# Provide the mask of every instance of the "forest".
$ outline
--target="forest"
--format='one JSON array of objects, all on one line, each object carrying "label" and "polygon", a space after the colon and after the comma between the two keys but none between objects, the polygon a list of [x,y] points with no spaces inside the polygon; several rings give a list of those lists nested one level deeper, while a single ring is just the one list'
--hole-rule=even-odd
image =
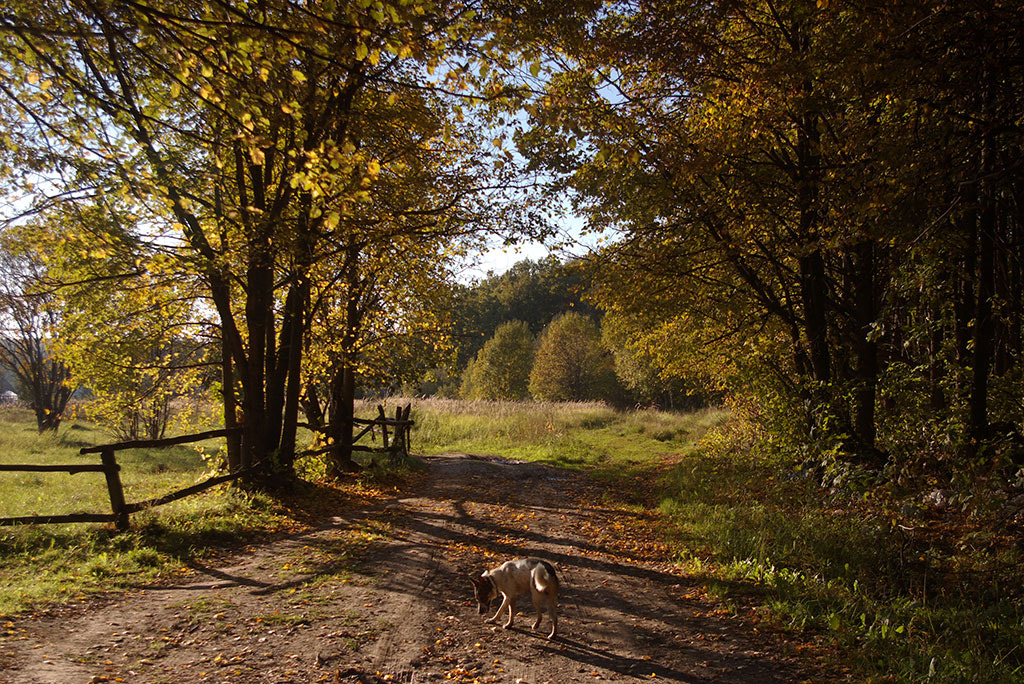
[{"label": "forest", "polygon": [[[353,457],[358,402],[398,396],[486,402],[597,402],[620,411],[724,410],[729,417],[704,448],[772,464],[770,477],[811,483],[820,502],[836,496],[885,503],[888,529],[926,529],[919,515],[946,514],[956,542],[915,537],[900,550],[900,573],[905,549],[941,548],[946,571],[974,551],[994,562],[963,571],[991,589],[1012,581],[1024,520],[1024,10],[1016,2],[907,0],[687,0],[617,1],[393,0],[17,0],[0,9],[0,388],[17,392],[40,434],[57,433],[77,403],[88,404],[88,417],[121,439],[157,438],[188,427],[181,405],[211,406],[209,424],[233,429],[216,467],[245,474],[247,492],[287,492],[309,475],[303,455],[318,453],[323,477],[340,481],[365,467]],[[552,254],[472,281],[462,275],[484,249],[529,242],[551,244]],[[1018,588],[994,599],[1003,618],[1024,605]],[[567,231],[590,246],[585,252],[557,250]]]},{"label": "forest", "polygon": [[[600,335],[608,343],[590,395],[613,399],[612,365],[643,401],[671,383],[747,405],[765,430],[837,461],[870,468],[1013,479],[1020,455],[1021,272],[1017,7],[981,2],[953,8],[928,3],[693,3],[547,5],[373,3],[236,6],[231,3],[100,7],[22,2],[3,16],[5,231],[5,355],[31,396],[42,430],[54,427],[72,385],[92,388],[113,416],[128,406],[153,414],[172,396],[217,386],[225,424],[246,426],[228,456],[231,468],[258,462],[287,478],[300,410],[320,422],[340,472],[352,463],[345,445],[353,398],[365,388],[421,379],[434,367],[461,379],[469,396],[526,397],[521,377],[506,387],[477,386],[498,346],[526,345],[524,328],[505,328],[485,351],[478,342],[519,319],[535,337],[560,298],[584,302],[573,337]],[[543,239],[571,214],[608,239],[559,282],[538,271],[531,293],[500,292],[516,280],[467,287],[453,278],[458,262],[490,240]],[[487,310],[486,297],[533,298],[522,312]],[[578,377],[574,389],[534,387],[542,398],[587,399]]]}]

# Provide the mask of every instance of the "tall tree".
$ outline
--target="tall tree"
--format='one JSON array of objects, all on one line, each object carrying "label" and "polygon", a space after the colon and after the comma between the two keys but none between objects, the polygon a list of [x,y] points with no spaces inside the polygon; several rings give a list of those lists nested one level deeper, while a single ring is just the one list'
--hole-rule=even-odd
[{"label": "tall tree", "polygon": [[56,431],[73,392],[69,368],[55,353],[56,335],[63,317],[61,301],[53,292],[46,289],[46,266],[42,255],[35,246],[14,231],[8,231],[0,235],[0,363],[13,371],[17,378],[22,395],[34,412],[39,432]]},{"label": "tall tree", "polygon": [[522,399],[528,396],[528,387],[534,352],[534,336],[523,321],[509,321],[498,326],[494,334],[484,345],[474,358],[463,375],[461,397],[471,399]]},{"label": "tall tree", "polygon": [[578,401],[607,399],[613,396],[615,388],[615,378],[611,354],[603,347],[598,326],[589,318],[576,312],[568,312],[554,319],[542,333],[538,342],[530,375],[529,386],[530,394],[536,399],[547,401]]},{"label": "tall tree", "polygon": [[[397,136],[413,148],[399,150],[387,140],[404,127],[402,102],[469,86],[468,66],[450,63],[483,29],[470,5],[425,2],[353,3],[273,1],[256,5],[231,1],[94,4],[39,0],[19,4],[1,16],[3,82],[24,123],[14,126],[23,153],[43,172],[43,187],[65,197],[97,194],[131,206],[149,242],[142,269],[176,269],[182,278],[198,277],[221,338],[225,424],[243,423],[241,441],[228,445],[231,469],[260,465],[269,481],[289,477],[302,382],[302,356],[310,323],[314,272],[319,262],[338,263],[337,254],[353,256],[340,270],[358,280],[361,252],[368,243],[363,227],[381,217],[366,217],[362,206],[372,202],[383,178],[402,176],[417,153],[428,156],[437,148],[471,150],[457,129],[467,120],[454,106],[435,120],[434,132],[422,138]],[[406,205],[405,218],[450,203],[464,208],[475,191],[497,200],[501,189],[465,182],[453,195],[429,197],[435,206]],[[404,235],[412,240],[421,224],[412,220]]]},{"label": "tall tree", "polygon": [[[981,436],[992,421],[992,387],[1014,362],[1020,331],[1019,308],[1011,294],[1020,253],[1013,194],[1020,175],[1009,161],[1019,146],[1020,102],[1008,95],[1022,79],[1018,34],[1024,15],[1018,8],[979,2],[955,7],[926,3],[660,2],[609,6],[583,21],[558,24],[548,37],[556,54],[545,90],[529,109],[534,125],[519,140],[536,161],[562,176],[594,228],[613,227],[622,232],[602,256],[600,303],[630,326],[668,370],[701,374],[713,382],[728,378],[734,391],[756,395],[779,423],[838,445],[851,457],[878,465],[885,456],[876,447],[882,425],[886,448],[898,447],[909,421],[929,420],[918,411],[893,411],[879,399],[910,394],[927,368],[930,405]],[[1020,412],[1001,402],[998,414],[1020,423]]]}]

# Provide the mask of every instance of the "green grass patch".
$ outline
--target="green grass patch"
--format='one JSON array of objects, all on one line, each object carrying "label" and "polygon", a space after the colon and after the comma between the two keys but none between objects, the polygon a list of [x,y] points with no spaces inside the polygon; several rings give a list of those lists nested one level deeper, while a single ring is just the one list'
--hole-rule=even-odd
[{"label": "green grass patch", "polygon": [[[313,489],[288,500],[221,487],[131,516],[132,530],[118,533],[105,524],[28,525],[0,527],[0,615],[7,616],[42,605],[86,600],[89,595],[143,583],[187,569],[187,562],[276,532],[305,524],[335,494]],[[44,473],[0,472],[0,516],[12,516],[111,511],[103,473]],[[39,435],[29,411],[0,411],[0,464],[74,464],[99,462],[98,455],[79,456],[79,448],[117,441],[88,422],[66,422],[56,434]],[[161,449],[127,450],[116,454],[127,501],[146,500],[198,482],[209,475],[210,467],[198,449],[180,446]],[[216,440],[198,445],[213,453],[221,446]]]},{"label": "green grass patch", "polygon": [[[89,472],[72,475],[60,472],[4,472],[0,478],[0,498],[3,517],[87,512],[110,513],[110,502],[103,473]],[[5,418],[0,436],[0,463],[52,465],[101,463],[99,454],[80,455],[78,450],[115,441],[109,434],[88,423],[66,422],[56,434],[38,434],[34,422],[26,412],[2,412]],[[212,440],[191,446],[177,446],[160,449],[137,449],[118,451],[116,456],[126,500],[130,502],[143,501],[195,483],[203,478],[209,468],[202,457],[205,452],[215,453],[224,441]],[[191,504],[185,503],[176,510],[187,510]]]},{"label": "green grass patch", "polygon": [[835,651],[840,665],[852,665],[861,681],[997,682],[1020,681],[1024,672],[1024,593],[1022,589],[1021,553],[1015,544],[990,532],[993,521],[949,512],[928,516],[906,505],[906,499],[883,489],[832,492],[793,470],[791,463],[738,444],[742,435],[719,430],[704,445],[664,474],[661,509],[674,526],[672,544],[688,571],[704,578],[710,593],[732,606],[744,605],[754,613]]},{"label": "green grass patch", "polygon": [[85,600],[89,595],[147,582],[168,574],[184,570],[189,561],[273,532],[293,523],[278,503],[268,498],[225,489],[200,496],[173,512],[139,514],[132,517],[133,527],[129,532],[117,533],[102,525],[39,525],[0,528],[0,615],[10,615],[37,605]]},{"label": "green grass patch", "polygon": [[[225,485],[131,516],[131,530],[118,533],[108,524],[29,525],[0,527],[0,617],[49,604],[84,601],[92,594],[144,583],[187,571],[191,560],[206,558],[279,532],[298,530],[351,507],[366,505],[400,486],[410,475],[425,466],[415,459],[396,464],[378,457],[378,464],[355,479],[340,484],[323,482],[314,458],[299,460],[299,475],[307,481],[274,496],[250,493]],[[106,514],[111,509],[103,473],[42,473],[0,472],[0,517],[89,512]],[[1,410],[0,415],[0,464],[64,464],[99,463],[99,455],[79,455],[79,449],[118,441],[109,434],[86,421],[66,421],[56,434],[38,435],[32,414],[23,410]],[[192,445],[155,449],[124,450],[116,453],[127,502],[143,501],[196,483],[211,475],[212,466],[207,454],[216,454],[224,440],[213,440]],[[343,548],[330,548],[324,561],[333,574],[348,576],[357,556],[387,533],[388,521],[381,519],[352,535]]]},{"label": "green grass patch", "polygon": [[[724,420],[726,412],[716,409],[684,414],[651,410],[619,411],[602,403],[549,403],[424,399],[420,400],[392,400],[396,404],[412,401],[415,424],[412,436],[414,451],[428,455],[449,452],[485,453],[508,458],[542,462],[561,467],[592,470],[598,473],[618,473],[649,469],[664,459],[672,459],[693,449],[708,429]],[[369,402],[362,408],[361,415],[371,416],[375,410]]]}]

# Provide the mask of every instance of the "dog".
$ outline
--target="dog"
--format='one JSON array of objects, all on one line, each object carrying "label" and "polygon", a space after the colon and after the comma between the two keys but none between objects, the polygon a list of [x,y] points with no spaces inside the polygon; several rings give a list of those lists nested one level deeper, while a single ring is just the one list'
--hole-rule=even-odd
[{"label": "dog", "polygon": [[559,588],[559,581],[554,566],[546,561],[532,557],[508,561],[496,568],[485,571],[478,577],[470,577],[479,606],[479,614],[485,614],[491,602],[500,594],[503,599],[496,613],[484,622],[493,623],[507,607],[509,617],[503,626],[506,630],[511,627],[516,610],[516,599],[520,595],[530,592],[537,617],[532,629],[538,629],[542,620],[543,606],[545,602],[552,625],[548,639],[555,638],[557,631],[557,600]]}]

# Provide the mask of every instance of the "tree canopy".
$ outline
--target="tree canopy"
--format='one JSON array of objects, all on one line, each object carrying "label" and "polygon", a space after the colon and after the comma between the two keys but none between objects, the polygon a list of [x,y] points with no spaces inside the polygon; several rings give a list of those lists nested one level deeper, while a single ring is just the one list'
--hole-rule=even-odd
[{"label": "tree canopy", "polygon": [[568,312],[556,318],[545,328],[539,339],[529,381],[530,394],[536,399],[547,401],[576,401],[612,399],[615,393],[615,378],[611,354],[602,345],[600,332],[592,319],[577,312]]},{"label": "tree canopy", "polygon": [[[151,345],[154,316],[182,331],[167,349],[190,350],[190,363],[218,371],[226,424],[245,428],[228,453],[232,469],[263,463],[268,479],[290,473],[300,406],[330,448],[337,471],[350,467],[352,408],[358,382],[393,388],[430,367],[480,362],[501,324],[517,319],[534,335],[570,324],[598,350],[602,331],[626,385],[646,397],[667,386],[727,393],[772,432],[861,464],[906,466],[951,438],[961,463],[999,463],[1021,431],[1019,391],[1024,323],[1020,174],[1023,11],[1006,3],[712,1],[627,3],[331,2],[196,0],[151,3],[26,0],[0,14],[0,76],[4,183],[11,226],[47,216],[43,254],[56,292],[77,284],[98,284],[74,305],[103,313],[101,325],[123,329],[125,344]],[[492,234],[507,242],[544,232],[564,202],[610,239],[586,259],[526,262],[472,286],[456,283],[451,265]],[[66,349],[107,335],[70,315]],[[551,399],[582,394],[542,389],[534,393]],[[572,340],[563,339],[551,359],[564,360]],[[132,368],[152,362],[130,354]],[[608,371],[611,357],[590,360]]]},{"label": "tree canopy", "polygon": [[564,22],[548,38],[553,57],[545,90],[528,108],[532,125],[519,139],[536,163],[559,175],[594,228],[614,229],[618,238],[601,254],[599,302],[668,372],[730,387],[736,397],[747,396],[777,432],[823,438],[823,452],[838,450],[864,463],[881,464],[893,449],[905,457],[925,445],[906,442],[960,424],[961,454],[977,453],[992,436],[991,426],[1021,420],[1019,404],[998,400],[1018,379],[1020,348],[1020,142],[1021,28],[1024,16],[1017,7],[990,3],[750,2],[620,4],[606,7],[581,22]]},{"label": "tree canopy", "polygon": [[[410,291],[429,292],[427,284],[401,289],[394,282],[447,276],[436,269],[419,270],[417,264],[466,249],[475,235],[502,220],[504,233],[514,233],[518,216],[531,218],[531,207],[513,181],[515,169],[463,107],[496,99],[468,69],[480,54],[479,40],[490,24],[471,5],[422,3],[267,3],[203,2],[97,5],[41,0],[20,4],[3,15],[0,66],[7,96],[8,148],[17,152],[6,167],[8,191],[32,194],[37,208],[61,200],[109,218],[104,224],[133,250],[134,261],[122,277],[156,274],[199,288],[192,310],[195,325],[218,342],[226,425],[243,424],[242,439],[228,450],[233,469],[260,463],[267,472],[290,473],[299,404],[305,390],[302,357],[317,336],[310,326],[341,324],[338,400],[351,404],[353,378],[366,364],[364,338],[409,329]],[[98,227],[84,222],[68,229],[90,244]],[[390,298],[384,326],[369,319]]]},{"label": "tree canopy", "polygon": [[534,354],[534,337],[526,323],[519,321],[508,321],[498,326],[493,336],[487,341],[467,367],[463,374],[461,396],[470,399],[522,399],[528,397],[528,385]]}]

